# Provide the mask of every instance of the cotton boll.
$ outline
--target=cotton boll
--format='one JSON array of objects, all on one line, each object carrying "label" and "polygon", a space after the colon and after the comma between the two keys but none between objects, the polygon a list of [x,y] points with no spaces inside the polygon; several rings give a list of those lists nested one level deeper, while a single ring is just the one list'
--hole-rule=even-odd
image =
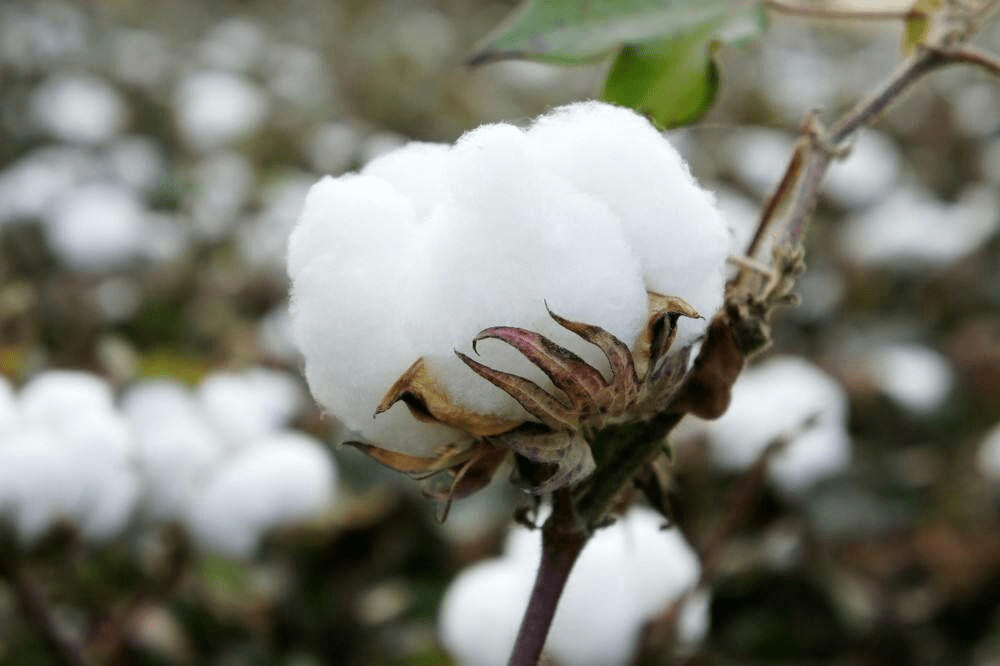
[{"label": "cotton boll", "polygon": [[[613,526],[598,531],[583,550],[566,584],[544,651],[558,663],[601,666],[630,663],[643,624],[696,585],[700,570],[696,556],[676,530],[662,530],[663,518],[647,508],[633,508]],[[541,532],[513,528],[508,536],[503,557],[473,566],[461,573],[450,586],[442,602],[439,627],[444,645],[461,664],[472,665],[506,663],[527,603],[541,553]],[[688,621],[692,640],[706,629],[707,601]]]},{"label": "cotton boll", "polygon": [[236,142],[253,134],[262,127],[269,113],[269,102],[265,93],[258,87],[239,75],[216,71],[203,71],[190,75],[182,81],[175,95],[176,116],[179,129],[186,143],[197,150],[206,151]]},{"label": "cotton boll", "polygon": [[978,186],[966,190],[955,205],[949,205],[934,198],[925,192],[903,187],[879,205],[860,216],[850,219],[843,225],[840,236],[840,245],[844,253],[856,263],[895,266],[939,266],[948,265],[975,251],[995,234],[1000,223],[995,211],[1000,203],[994,187]]},{"label": "cotton boll", "polygon": [[198,55],[208,65],[214,68],[239,72],[247,72],[260,60],[266,45],[266,35],[264,30],[253,21],[240,17],[231,17],[221,21],[211,30],[198,47]]},{"label": "cotton boll", "polygon": [[[441,205],[427,222],[424,248],[415,252],[408,326],[419,349],[450,398],[478,412],[516,417],[524,414],[512,399],[470,371],[450,350],[470,351],[470,342],[481,329],[496,325],[518,326],[543,333],[598,366],[607,364],[600,351],[558,326],[547,313],[545,303],[559,316],[601,326],[625,342],[633,342],[647,319],[647,304],[637,264],[612,213],[599,202],[538,167],[522,132],[513,126],[494,125],[467,134],[455,147],[450,181],[452,198]],[[480,345],[481,361],[495,368],[524,373],[544,383],[544,377],[510,349],[496,342]]]},{"label": "cotton boll", "polygon": [[113,397],[110,386],[101,378],[86,372],[66,370],[49,370],[36,375],[22,389],[19,395],[19,408],[23,421],[51,426],[66,421],[70,422],[79,415],[94,412],[108,412],[113,410]]},{"label": "cotton boll", "polygon": [[123,399],[123,410],[136,429],[138,466],[143,479],[146,493],[146,510],[153,518],[178,518],[186,507],[195,491],[222,457],[224,444],[208,423],[191,395],[177,383],[161,380],[138,385],[127,392]]},{"label": "cotton boll", "polygon": [[445,177],[451,146],[444,144],[413,142],[398,149],[378,156],[364,167],[362,174],[377,177],[389,183],[413,204],[416,222],[420,224],[447,193],[447,184]]},{"label": "cotton boll", "polygon": [[680,320],[676,345],[685,347],[704,331],[706,323],[722,304],[725,261],[729,251],[729,236],[725,222],[714,203],[713,195],[697,185],[679,154],[644,118],[627,109],[595,103],[569,105],[539,119],[530,130],[530,139],[539,160],[583,191],[596,197],[618,216],[626,238],[640,263],[647,290],[686,299],[706,320]]},{"label": "cotton boll", "polygon": [[872,204],[885,197],[895,186],[898,180],[902,161],[897,147],[889,136],[873,130],[869,130],[862,133],[851,148],[850,152],[843,160],[835,161],[831,166],[824,182],[824,193],[839,204],[846,207],[856,208]]},{"label": "cotton boll", "polygon": [[520,562],[500,560],[490,560],[467,568],[454,580],[443,597],[439,619],[439,631],[443,644],[461,666],[504,666],[510,656],[531,590],[532,579]]},{"label": "cotton boll", "polygon": [[847,465],[850,457],[850,442],[846,429],[847,402],[843,390],[827,375],[807,362],[793,357],[775,357],[744,372],[734,386],[732,403],[723,417],[706,425],[713,461],[723,469],[746,470],[756,461],[767,446],[778,438],[802,428],[812,416],[818,420],[807,429],[795,435],[786,448],[775,455],[769,466],[770,477],[780,489],[793,493],[803,491],[817,481],[840,471]]},{"label": "cotton boll", "polygon": [[93,157],[88,150],[75,147],[59,146],[38,149],[10,165],[0,175],[0,224],[24,218],[40,218],[50,211],[60,198],[75,188],[91,174]]},{"label": "cotton boll", "polygon": [[35,542],[53,528],[58,521],[68,515],[80,495],[80,485],[70,460],[54,436],[42,425],[24,425],[5,434],[0,445],[0,515],[8,516],[15,526],[20,542],[28,544]]},{"label": "cotton boll", "polygon": [[742,130],[730,139],[728,143],[729,161],[738,178],[762,198],[770,195],[778,185],[794,150],[795,138],[784,132],[761,128]]},{"label": "cotton boll", "polygon": [[109,145],[104,154],[108,170],[115,180],[125,183],[128,187],[147,194],[162,182],[166,168],[165,161],[162,153],[155,143],[147,137],[139,136],[122,137]]},{"label": "cotton boll", "polygon": [[227,372],[215,372],[203,379],[197,390],[198,400],[203,410],[227,444],[234,446],[248,444],[261,437],[275,432],[284,426],[301,406],[302,400],[298,385],[291,377],[283,373],[262,368],[254,368],[241,373]]},{"label": "cotton boll", "polygon": [[939,353],[931,349],[917,345],[886,345],[872,354],[869,367],[876,383],[883,392],[906,409],[918,413],[928,413],[938,408],[948,395],[953,383],[953,373],[946,359]]},{"label": "cotton boll", "polygon": [[305,149],[308,155],[310,164],[315,171],[328,174],[341,174],[352,166],[360,144],[360,137],[357,129],[347,123],[333,122],[324,125],[315,130],[309,138]]},{"label": "cotton boll", "polygon": [[123,266],[138,257],[144,244],[147,220],[147,210],[132,190],[110,183],[92,183],[78,188],[61,199],[45,222],[49,240],[57,254],[74,269],[99,271]]},{"label": "cotton boll", "polygon": [[74,472],[80,493],[73,503],[71,518],[87,539],[102,540],[113,536],[121,531],[130,519],[137,504],[140,492],[138,480],[132,466],[134,447],[134,433],[129,422],[117,412],[95,410],[77,415],[72,421],[65,422],[55,429],[55,433]]},{"label": "cotton boll", "polygon": [[336,472],[329,455],[317,441],[297,433],[283,433],[240,452],[227,461],[212,477],[194,499],[186,517],[186,522],[197,543],[204,549],[234,557],[251,557],[266,531],[314,517],[328,507],[334,497]]},{"label": "cotton boll", "polygon": [[35,93],[31,100],[32,111],[39,124],[54,137],[70,143],[101,143],[109,140],[119,133],[125,122],[127,113],[125,104],[118,92],[111,86],[99,79],[89,76],[69,76],[57,75],[44,82]]}]

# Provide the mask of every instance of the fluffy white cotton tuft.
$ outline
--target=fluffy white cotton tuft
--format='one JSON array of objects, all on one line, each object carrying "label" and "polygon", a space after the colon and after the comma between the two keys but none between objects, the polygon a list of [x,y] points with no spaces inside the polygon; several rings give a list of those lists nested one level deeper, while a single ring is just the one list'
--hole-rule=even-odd
[{"label": "fluffy white cotton tuft", "polygon": [[[615,525],[598,531],[584,550],[571,573],[552,624],[545,651],[555,662],[585,666],[607,666],[630,663],[643,624],[696,585],[701,570],[694,552],[677,530],[662,530],[664,519],[648,509],[635,507]],[[445,647],[463,666],[488,666],[505,663],[513,646],[520,620],[525,610],[541,552],[541,534],[514,527],[502,558],[476,564],[460,574],[446,592],[440,611],[439,630]],[[698,639],[707,626],[707,605],[704,598],[692,614],[687,614],[687,638]]]},{"label": "fluffy white cotton tuft", "polygon": [[1000,222],[996,213],[1000,200],[993,186],[979,185],[966,190],[955,204],[947,204],[922,191],[902,187],[881,203],[860,216],[847,220],[840,234],[840,245],[847,257],[856,263],[893,266],[946,266],[976,251],[997,232]]},{"label": "fluffy white cotton tuft", "polygon": [[105,540],[119,534],[129,523],[139,499],[140,488],[133,463],[134,437],[130,424],[113,408],[110,387],[99,377],[76,371],[48,371],[37,376],[27,384],[16,399],[8,398],[8,421],[0,426],[0,512],[11,519],[22,542],[31,544],[61,520],[77,527],[84,538],[95,541]]},{"label": "fluffy white cotton tuft", "polygon": [[909,344],[899,344],[884,346],[871,354],[869,369],[878,388],[904,408],[917,413],[928,413],[939,407],[948,395],[954,381],[953,372],[948,362],[941,354],[930,348]]},{"label": "fluffy white cotton tuft", "polygon": [[46,226],[50,242],[54,250],[70,267],[83,270],[102,270],[120,267],[140,256],[145,245],[148,226],[148,211],[133,191],[117,184],[105,183],[93,183],[79,187],[60,199],[46,220]]},{"label": "fluffy white cotton tuft", "polygon": [[287,373],[257,367],[241,372],[215,372],[203,379],[197,390],[200,405],[218,432],[228,445],[237,446],[251,443],[256,439],[276,432],[286,426],[302,404],[302,396],[297,382]]},{"label": "fluffy white cotton tuft", "polygon": [[[375,159],[359,174],[321,180],[309,191],[301,217],[289,240],[288,269],[293,284],[291,313],[295,338],[305,358],[305,373],[315,398],[352,429],[385,447],[425,456],[461,434],[417,423],[400,405],[372,420],[373,411],[394,381],[418,358],[424,358],[436,382],[455,403],[478,412],[522,418],[526,415],[512,399],[470,371],[452,353],[457,349],[470,354],[472,337],[487,326],[514,325],[541,332],[602,368],[607,363],[599,351],[556,325],[545,310],[605,328],[631,345],[647,319],[646,290],[681,296],[709,318],[721,304],[728,231],[710,195],[695,183],[680,156],[646,120],[628,110],[597,103],[568,106],[538,121],[528,132],[507,124],[486,125],[465,135],[453,146],[415,143]],[[486,341],[479,348],[483,363],[546,383],[545,378],[519,355],[501,343]],[[678,346],[686,345],[704,330],[705,322],[685,322]]]},{"label": "fluffy white cotton tuft", "polygon": [[251,135],[262,127],[268,116],[270,106],[267,96],[260,88],[241,76],[221,71],[203,71],[190,75],[182,81],[175,95],[177,122],[183,138],[191,146],[199,150],[206,151],[238,141]]},{"label": "fluffy white cotton tuft", "polygon": [[618,217],[628,242],[640,263],[647,290],[686,299],[705,317],[704,321],[680,320],[677,345],[687,345],[703,332],[709,320],[722,303],[725,261],[729,253],[728,229],[711,193],[699,187],[679,153],[642,117],[628,109],[592,102],[567,106],[539,119],[530,130],[538,159],[582,190],[604,202]]},{"label": "fluffy white cotton tuft", "polygon": [[[794,435],[788,445],[774,456],[769,467],[770,479],[781,489],[792,494],[803,491],[819,480],[837,473],[847,466],[850,456],[850,440],[847,431],[847,400],[843,389],[830,377],[816,367],[797,357],[774,357],[745,371],[734,385],[731,405],[721,418],[706,424],[713,461],[724,469],[745,470],[757,460],[766,447],[780,437]],[[804,431],[800,430],[815,416],[815,422]]]},{"label": "fluffy white cotton tuft", "polygon": [[336,476],[331,458],[319,443],[304,435],[293,433],[283,433],[269,438],[232,456],[217,470],[193,499],[186,516],[186,522],[196,541],[203,549],[233,557],[251,557],[267,530],[316,517],[333,502]]},{"label": "fluffy white cotton tuft", "polygon": [[56,76],[45,81],[35,93],[31,100],[31,108],[36,119],[47,132],[56,138],[67,142],[90,144],[108,141],[120,132],[126,120],[127,112],[123,99],[113,87],[99,79],[89,76]]}]

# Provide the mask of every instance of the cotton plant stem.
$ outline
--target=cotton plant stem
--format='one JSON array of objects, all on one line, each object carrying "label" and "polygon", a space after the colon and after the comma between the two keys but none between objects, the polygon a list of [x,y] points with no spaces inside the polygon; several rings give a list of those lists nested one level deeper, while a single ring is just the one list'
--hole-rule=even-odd
[{"label": "cotton plant stem", "polygon": [[[984,19],[995,11],[999,3],[991,0],[967,17],[966,28],[938,34],[926,45],[918,46],[875,91],[862,100],[824,131],[809,117],[804,136],[793,155],[777,189],[765,208],[748,252],[749,257],[766,262],[771,258],[760,256],[767,238],[777,238],[781,243],[798,246],[806,235],[807,224],[818,199],[820,185],[832,161],[846,153],[847,142],[863,127],[869,124],[891,104],[899,99],[918,81],[931,72],[948,65],[971,64],[1000,76],[1000,59],[993,55],[971,47],[962,46],[982,24]],[[753,277],[748,270],[740,272],[739,284],[746,286]]]},{"label": "cotton plant stem", "polygon": [[87,662],[81,646],[63,634],[55,622],[44,594],[37,582],[24,570],[20,563],[0,560],[0,577],[8,581],[24,621],[29,625],[49,651],[56,663],[68,666],[85,666]]}]

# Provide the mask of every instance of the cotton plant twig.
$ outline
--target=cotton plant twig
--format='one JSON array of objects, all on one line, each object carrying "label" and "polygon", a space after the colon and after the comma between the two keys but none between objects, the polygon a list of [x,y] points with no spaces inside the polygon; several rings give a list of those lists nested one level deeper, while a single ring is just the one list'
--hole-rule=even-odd
[{"label": "cotton plant twig", "polygon": [[12,555],[8,558],[0,558],[0,578],[7,581],[16,600],[22,618],[36,634],[49,652],[56,663],[68,666],[86,666],[87,662],[82,646],[64,634],[56,624],[44,593],[40,586],[21,564],[16,555]]}]

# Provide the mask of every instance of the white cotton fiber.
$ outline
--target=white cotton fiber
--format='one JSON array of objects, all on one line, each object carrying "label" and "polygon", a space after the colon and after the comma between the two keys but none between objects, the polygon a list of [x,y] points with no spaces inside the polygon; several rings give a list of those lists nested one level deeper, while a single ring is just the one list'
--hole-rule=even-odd
[{"label": "white cotton fiber", "polygon": [[[662,530],[664,519],[650,509],[634,507],[613,526],[598,531],[584,549],[569,578],[552,625],[545,651],[555,662],[583,666],[608,666],[631,663],[643,624],[696,586],[701,571],[695,554],[676,529]],[[541,552],[541,532],[514,527],[509,535],[503,557],[472,566],[455,579],[443,597],[439,618],[439,631],[445,648],[464,666],[488,666],[507,663],[527,603]],[[693,640],[706,629],[707,597],[702,597],[699,608],[688,618],[685,636]]]},{"label": "white cotton fiber", "polygon": [[109,84],[94,77],[85,75],[73,76],[57,75],[43,82],[31,99],[31,109],[38,123],[55,138],[72,143],[100,143],[110,139],[120,132],[126,120],[127,110],[124,102],[119,93]]},{"label": "white cotton fiber", "polygon": [[[647,319],[646,298],[636,262],[610,211],[596,200],[572,188],[565,181],[539,168],[530,153],[525,134],[513,126],[493,125],[468,133],[454,149],[451,198],[429,218],[423,246],[415,258],[408,325],[420,355],[426,357],[451,399],[476,411],[515,417],[525,415],[511,398],[469,371],[451,352],[455,348],[471,354],[470,342],[481,329],[497,325],[513,325],[543,333],[597,365],[606,364],[600,351],[557,325],[546,312],[545,305],[561,316],[602,326],[627,343],[635,339]],[[542,382],[543,376],[502,343],[483,342],[478,360],[488,365],[520,372]]]},{"label": "white cotton fiber", "polygon": [[61,453],[51,434],[40,426],[18,428],[5,434],[0,447],[0,515],[12,521],[16,528],[19,539],[24,543],[34,542],[54,526],[59,519],[67,514],[77,494],[77,487],[68,461]]},{"label": "white cotton fiber", "polygon": [[319,443],[306,436],[294,433],[283,433],[237,453],[220,466],[196,496],[187,512],[185,521],[199,546],[206,550],[233,557],[249,557],[253,555],[261,539],[268,530],[316,517],[328,508],[334,497],[336,473],[330,456]]},{"label": "white cotton fiber", "polygon": [[117,184],[96,182],[79,187],[60,199],[46,219],[46,228],[49,240],[54,250],[71,268],[96,271],[118,268],[139,257],[144,246],[148,220],[148,211],[134,191]]},{"label": "white cotton fiber", "polygon": [[451,146],[444,144],[413,142],[393,151],[380,155],[368,163],[363,169],[362,174],[380,178],[390,184],[413,204],[416,223],[423,222],[432,210],[447,193],[446,173]]},{"label": "white cotton fiber", "polygon": [[930,413],[939,407],[947,397],[954,382],[953,372],[946,358],[933,349],[913,344],[893,344],[880,348],[871,354],[869,368],[878,388],[904,408],[915,413]]},{"label": "white cotton fiber", "polygon": [[69,370],[50,370],[38,374],[23,387],[19,395],[19,407],[22,418],[27,421],[49,425],[66,420],[73,420],[78,414],[96,411],[104,412],[113,410],[113,396],[109,385],[100,377],[85,372]]},{"label": "white cotton fiber", "polygon": [[154,518],[163,519],[177,518],[182,514],[195,491],[204,481],[221,458],[225,447],[221,438],[213,429],[189,392],[177,383],[164,380],[145,382],[130,389],[123,398],[123,410],[137,432],[137,465],[143,480],[146,507],[145,512]]},{"label": "white cotton fiber", "polygon": [[189,75],[180,84],[175,94],[176,117],[179,130],[186,143],[195,149],[206,151],[236,142],[252,135],[262,127],[268,116],[270,106],[267,95],[257,86],[242,76],[225,72],[206,70]]},{"label": "white cotton fiber", "polygon": [[567,178],[577,187],[601,200],[618,216],[627,239],[639,260],[647,289],[665,295],[683,297],[705,317],[703,321],[681,320],[677,345],[686,345],[703,332],[707,321],[722,304],[725,260],[729,252],[729,238],[725,221],[715,205],[713,196],[695,182],[679,153],[642,117],[630,110],[596,103],[582,103],[564,107],[536,121],[530,132],[539,159],[548,167]]},{"label": "white cotton fiber", "polygon": [[[752,466],[767,446],[781,436],[794,435],[788,445],[772,458],[769,468],[770,479],[782,490],[793,493],[802,491],[821,479],[836,474],[846,467],[850,458],[850,440],[847,431],[847,400],[843,389],[820,369],[797,357],[774,357],[745,371],[734,385],[732,401],[727,411],[720,419],[708,423],[707,428],[713,461],[723,469],[744,470]],[[802,432],[802,427],[815,415],[816,423]]]},{"label": "white cotton fiber", "polygon": [[[360,174],[324,179],[312,187],[289,243],[288,268],[292,283],[291,313],[295,338],[303,354],[307,379],[316,399],[352,429],[384,447],[424,456],[463,435],[447,429],[416,424],[401,404],[372,420],[374,409],[397,378],[421,357],[433,378],[454,403],[480,413],[519,418],[528,416],[513,400],[471,371],[454,356],[455,349],[471,354],[471,341],[481,329],[509,324],[543,333],[606,372],[608,364],[600,351],[559,326],[548,316],[546,305],[563,317],[602,327],[631,346],[648,319],[646,290],[680,296],[709,318],[721,304],[728,231],[709,194],[697,186],[678,154],[646,120],[629,111],[595,103],[566,107],[537,122],[528,132],[507,124],[488,125],[467,133],[453,146],[414,143],[373,160]],[[543,375],[518,353],[494,340],[479,346],[480,362],[549,385]],[[679,345],[689,344],[704,330],[705,321],[684,323]]]},{"label": "white cotton fiber", "polygon": [[286,425],[302,405],[302,397],[298,385],[292,377],[282,372],[257,367],[241,372],[215,372],[204,378],[197,389],[197,395],[201,408],[228,446],[239,446],[249,444],[259,438],[277,431]]}]

